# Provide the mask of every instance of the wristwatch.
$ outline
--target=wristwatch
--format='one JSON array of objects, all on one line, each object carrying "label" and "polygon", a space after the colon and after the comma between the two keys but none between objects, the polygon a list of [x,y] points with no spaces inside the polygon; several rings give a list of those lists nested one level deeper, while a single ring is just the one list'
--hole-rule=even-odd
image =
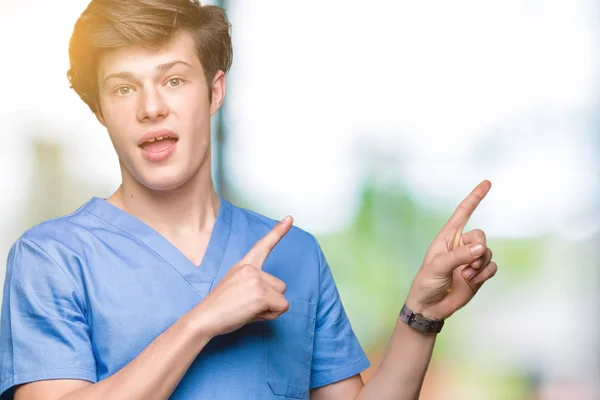
[{"label": "wristwatch", "polygon": [[404,304],[401,310],[400,315],[400,319],[407,324],[420,332],[425,333],[439,333],[444,325],[444,320],[437,320],[429,319],[418,313],[415,313],[411,310]]}]

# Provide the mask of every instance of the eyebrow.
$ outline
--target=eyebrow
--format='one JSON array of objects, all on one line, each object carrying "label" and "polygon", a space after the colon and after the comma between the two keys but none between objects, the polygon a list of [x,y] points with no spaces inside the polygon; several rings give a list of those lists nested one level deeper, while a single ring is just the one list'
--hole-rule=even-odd
[{"label": "eyebrow", "polygon": [[[176,65],[181,64],[187,66],[191,68],[192,66],[188,63],[184,61],[180,60],[174,60],[174,61],[157,65],[154,70],[164,73]],[[111,78],[133,79],[133,73],[125,71],[126,72],[122,72],[112,73],[108,75],[104,78],[104,82]]]}]

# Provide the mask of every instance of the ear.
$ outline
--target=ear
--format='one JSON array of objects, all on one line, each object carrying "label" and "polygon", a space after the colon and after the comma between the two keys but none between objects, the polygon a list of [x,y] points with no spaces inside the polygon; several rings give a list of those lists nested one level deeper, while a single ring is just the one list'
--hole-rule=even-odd
[{"label": "ear", "polygon": [[212,98],[210,107],[211,115],[214,115],[219,109],[223,103],[226,91],[226,79],[224,71],[219,70],[216,74],[213,80],[211,92]]}]

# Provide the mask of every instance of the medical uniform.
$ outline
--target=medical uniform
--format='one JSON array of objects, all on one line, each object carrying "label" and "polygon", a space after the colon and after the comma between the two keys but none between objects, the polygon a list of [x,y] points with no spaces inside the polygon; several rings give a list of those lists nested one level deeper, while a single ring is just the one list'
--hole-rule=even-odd
[{"label": "medical uniform", "polygon": [[[27,231],[12,247],[8,258],[0,328],[0,392],[3,400],[11,398],[14,385],[40,380],[72,378],[95,382],[105,379],[120,370],[180,317],[200,302],[223,277],[277,222],[251,211],[239,208],[222,199],[207,250],[200,265],[195,265],[168,240],[143,222],[100,198],[93,198],[72,214],[44,222]],[[336,382],[361,372],[370,364],[359,344],[344,310],[329,267],[314,237],[293,226],[266,260],[263,270],[286,282],[289,311],[275,320],[249,324],[230,334],[214,337],[199,354],[173,393],[170,399],[309,399],[309,389]]]}]

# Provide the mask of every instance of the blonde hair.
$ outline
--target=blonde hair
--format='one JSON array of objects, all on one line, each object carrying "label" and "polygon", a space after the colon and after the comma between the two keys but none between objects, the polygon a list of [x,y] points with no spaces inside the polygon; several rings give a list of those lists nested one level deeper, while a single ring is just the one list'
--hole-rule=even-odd
[{"label": "blonde hair", "polygon": [[229,23],[224,9],[210,5],[201,6],[198,0],[92,0],[75,24],[69,47],[70,68],[67,74],[71,86],[93,112],[99,112],[98,82],[97,75],[99,57],[106,51],[125,46],[136,45],[152,48],[158,48],[171,40],[182,32],[188,32],[193,36],[198,56],[203,68],[207,84],[210,89],[215,74],[220,70],[227,73],[231,65],[233,57]]}]

